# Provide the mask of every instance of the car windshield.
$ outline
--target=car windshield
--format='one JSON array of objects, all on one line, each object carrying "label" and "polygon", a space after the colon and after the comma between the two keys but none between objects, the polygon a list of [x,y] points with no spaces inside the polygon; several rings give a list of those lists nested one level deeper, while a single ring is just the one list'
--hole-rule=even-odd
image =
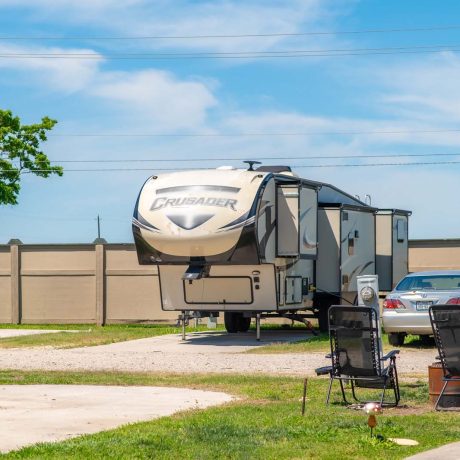
[{"label": "car windshield", "polygon": [[422,276],[410,276],[403,279],[395,288],[398,291],[430,290],[456,290],[460,289],[460,275],[434,275],[426,276],[420,275]]}]

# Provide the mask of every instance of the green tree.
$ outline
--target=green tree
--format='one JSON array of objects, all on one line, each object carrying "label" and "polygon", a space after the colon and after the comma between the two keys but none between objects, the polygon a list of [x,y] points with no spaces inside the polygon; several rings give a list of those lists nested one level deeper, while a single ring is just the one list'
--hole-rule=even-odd
[{"label": "green tree", "polygon": [[43,117],[40,123],[28,125],[22,125],[19,117],[13,115],[12,111],[0,109],[0,204],[17,204],[18,195],[20,190],[20,181],[22,173],[29,173],[46,178],[52,174],[63,175],[63,168],[59,166],[52,166],[48,158],[40,149],[40,143],[47,141],[47,131],[51,130],[58,121]]}]

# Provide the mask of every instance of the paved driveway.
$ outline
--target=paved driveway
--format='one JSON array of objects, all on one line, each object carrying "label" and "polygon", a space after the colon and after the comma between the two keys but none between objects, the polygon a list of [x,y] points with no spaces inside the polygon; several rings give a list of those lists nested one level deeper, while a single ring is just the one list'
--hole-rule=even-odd
[{"label": "paved driveway", "polygon": [[111,429],[129,423],[148,420],[169,415],[182,410],[196,408],[203,408],[231,401],[232,397],[224,393],[180,388],[99,386],[79,385],[7,385],[0,387],[1,430],[0,443],[0,451],[5,452],[39,442],[53,442],[84,434]]}]

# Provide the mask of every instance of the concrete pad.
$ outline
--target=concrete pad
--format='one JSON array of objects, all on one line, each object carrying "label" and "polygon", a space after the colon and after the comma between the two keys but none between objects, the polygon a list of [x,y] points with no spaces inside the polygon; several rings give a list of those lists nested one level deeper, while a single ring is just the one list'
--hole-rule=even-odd
[{"label": "concrete pad", "polygon": [[133,386],[126,387],[116,386],[70,385],[0,385],[0,403],[1,425],[0,451],[5,452],[40,442],[54,442],[81,435],[115,428],[128,423],[144,421],[170,415],[181,410],[207,407],[232,401],[232,396],[224,393],[180,388]]},{"label": "concrete pad", "polygon": [[42,334],[54,333],[65,332],[80,332],[77,330],[61,330],[29,329],[0,329],[0,339],[21,336],[35,335]]},{"label": "concrete pad", "polygon": [[200,332],[188,333],[186,336],[186,341],[182,341],[182,336],[179,334],[172,334],[149,338],[109,344],[110,351],[115,351],[119,350],[136,352],[141,351],[159,352],[200,353],[207,354],[240,353],[255,348],[275,343],[289,343],[308,339],[314,336],[305,330],[270,330],[261,332],[261,340],[257,342],[255,332],[231,334],[224,332]]},{"label": "concrete pad", "polygon": [[460,442],[455,442],[443,446],[408,457],[406,460],[440,460],[438,459],[447,460],[458,460],[460,457]]}]

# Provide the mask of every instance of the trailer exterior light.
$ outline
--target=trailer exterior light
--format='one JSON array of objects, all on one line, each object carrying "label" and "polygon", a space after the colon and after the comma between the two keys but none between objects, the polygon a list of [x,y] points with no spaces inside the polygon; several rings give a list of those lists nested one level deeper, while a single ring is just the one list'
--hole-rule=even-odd
[{"label": "trailer exterior light", "polygon": [[362,298],[365,302],[369,302],[372,301],[375,295],[375,292],[373,288],[369,286],[365,286],[365,287],[361,289],[360,293]]},{"label": "trailer exterior light", "polygon": [[383,302],[383,308],[386,309],[404,309],[406,308],[402,302],[398,299],[394,299],[388,298]]},{"label": "trailer exterior light", "polygon": [[449,301],[447,301],[447,305],[448,304],[460,305],[460,297],[457,297],[449,299]]}]

